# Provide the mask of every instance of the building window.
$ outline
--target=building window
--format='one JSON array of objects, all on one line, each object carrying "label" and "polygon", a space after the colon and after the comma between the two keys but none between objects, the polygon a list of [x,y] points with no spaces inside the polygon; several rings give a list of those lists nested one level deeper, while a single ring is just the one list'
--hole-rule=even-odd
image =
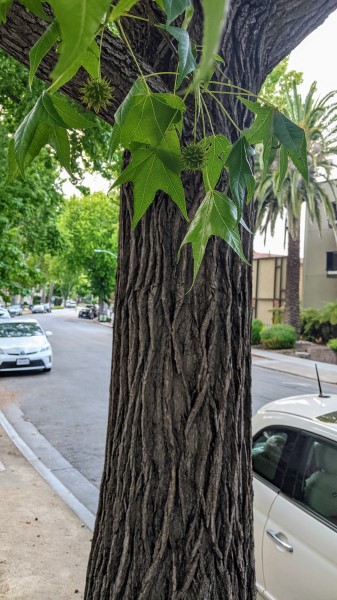
[{"label": "building window", "polygon": [[334,252],[327,252],[326,255],[326,267],[327,275],[333,275],[331,274],[337,275],[337,251],[332,251]]}]

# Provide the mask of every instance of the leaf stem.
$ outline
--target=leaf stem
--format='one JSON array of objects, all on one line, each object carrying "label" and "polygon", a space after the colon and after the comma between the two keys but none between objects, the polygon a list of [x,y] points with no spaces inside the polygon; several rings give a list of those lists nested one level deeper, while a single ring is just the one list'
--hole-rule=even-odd
[{"label": "leaf stem", "polygon": [[242,133],[242,131],[235,122],[219,100],[210,90],[206,90],[205,89],[206,93],[210,94],[213,99],[220,107],[226,116],[229,120],[240,133]]},{"label": "leaf stem", "polygon": [[119,19],[118,21],[118,25],[120,29],[122,37],[133,59],[140,74],[140,75],[144,82],[148,90],[148,93],[150,93],[143,73],[137,59],[128,39],[126,35],[123,27]]},{"label": "leaf stem", "polygon": [[215,136],[215,132],[213,126],[211,117],[206,103],[201,93],[201,100],[208,118],[210,126],[212,133],[213,136]]},{"label": "leaf stem", "polygon": [[[270,106],[274,108],[274,105],[264,97],[254,93],[249,90],[233,84],[232,83],[220,82],[212,80],[208,83],[210,84],[224,86],[233,88],[237,90],[239,90],[239,94],[244,95],[252,96],[255,98],[259,99]],[[220,94],[221,93],[233,94],[237,94],[238,96],[238,92],[218,92],[215,90],[211,90],[212,92]]]}]

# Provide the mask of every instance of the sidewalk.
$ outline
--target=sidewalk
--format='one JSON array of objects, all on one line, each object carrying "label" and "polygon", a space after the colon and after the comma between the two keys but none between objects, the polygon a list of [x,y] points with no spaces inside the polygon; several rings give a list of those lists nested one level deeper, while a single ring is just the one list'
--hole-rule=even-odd
[{"label": "sidewalk", "polygon": [[302,377],[317,380],[315,366],[316,363],[319,373],[320,379],[322,383],[337,384],[337,365],[326,363],[313,361],[308,359],[295,357],[274,352],[256,349],[253,346],[252,351],[252,359],[253,365]]},{"label": "sidewalk", "polygon": [[1,509],[0,532],[0,600],[69,600],[73,598],[83,599],[86,569],[92,534],[71,510],[48,485],[17,449],[2,428],[0,428],[0,505]]}]

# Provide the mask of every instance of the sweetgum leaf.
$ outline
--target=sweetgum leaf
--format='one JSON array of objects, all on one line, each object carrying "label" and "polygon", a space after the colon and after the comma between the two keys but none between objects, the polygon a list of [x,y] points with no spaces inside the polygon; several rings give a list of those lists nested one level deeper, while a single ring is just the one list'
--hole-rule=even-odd
[{"label": "sweetgum leaf", "polygon": [[111,21],[115,21],[120,18],[123,14],[129,11],[138,1],[139,0],[119,0],[119,2],[113,7],[109,20]]},{"label": "sweetgum leaf", "polygon": [[31,86],[37,69],[41,61],[53,46],[60,36],[60,30],[57,22],[53,21],[40,37],[38,39],[34,46],[31,49],[29,53],[30,64],[29,75],[29,85]]},{"label": "sweetgum leaf", "polygon": [[275,111],[274,116],[273,129],[274,133],[282,145],[288,150],[300,156],[301,156],[303,149],[303,143],[305,140],[305,135],[304,130],[294,123],[279,111]]},{"label": "sweetgum leaf", "polygon": [[255,181],[248,158],[248,152],[250,147],[245,137],[241,137],[232,147],[226,161],[226,165],[229,171],[230,183],[230,187],[233,197],[233,198],[238,210],[238,219],[240,219],[245,203],[247,193],[247,201],[251,200],[255,187]]},{"label": "sweetgum leaf", "polygon": [[85,0],[49,0],[60,27],[62,36],[62,43],[60,49],[60,57],[52,73],[52,77],[53,81],[60,77],[71,65],[80,59],[83,54],[88,48],[94,39],[110,5],[110,0],[97,0],[93,1]]},{"label": "sweetgum leaf", "polygon": [[4,2],[0,2],[0,24],[6,24],[7,14],[10,9],[13,2],[13,0],[8,0]]},{"label": "sweetgum leaf", "polygon": [[185,77],[189,74],[194,71],[197,65],[192,51],[192,47],[190,37],[187,31],[180,28],[167,25],[160,26],[173,36],[178,42],[178,52],[179,62],[178,67],[177,88],[179,88]]},{"label": "sweetgum leaf", "polygon": [[226,162],[228,156],[231,150],[232,146],[228,139],[222,134],[217,134],[206,139],[210,142],[206,157],[206,163],[203,172],[203,178],[206,189],[214,189],[219,179]]},{"label": "sweetgum leaf", "polygon": [[202,54],[200,62],[195,74],[193,86],[194,88],[201,83],[209,80],[215,70],[214,65],[214,55],[217,53],[222,35],[228,7],[228,0],[203,0],[202,2],[204,15],[203,38],[202,43]]},{"label": "sweetgum leaf", "polygon": [[121,127],[121,142],[124,147],[129,147],[131,142],[137,142],[154,146],[160,142],[168,130],[174,128],[174,126],[181,130],[183,113],[185,106],[181,98],[172,94],[150,93],[142,96],[135,95],[131,99],[126,118],[122,118]]},{"label": "sweetgum leaf", "polygon": [[29,11],[33,13],[33,14],[46,21],[50,21],[50,17],[46,14],[43,8],[42,1],[40,0],[20,0],[20,3]]},{"label": "sweetgum leaf", "polygon": [[191,0],[162,0],[162,3],[167,16],[167,23],[170,24],[191,5]]},{"label": "sweetgum leaf", "polygon": [[72,177],[72,174],[70,160],[70,145],[67,130],[61,127],[51,126],[49,132],[49,137],[48,139],[49,143],[54,149],[56,153],[61,164]]},{"label": "sweetgum leaf", "polygon": [[230,198],[226,194],[213,190],[209,190],[197,211],[191,223],[188,231],[180,247],[191,242],[194,262],[194,271],[193,284],[195,280],[205,253],[206,248],[208,241],[211,236],[218,236],[230,245],[233,250],[238,254],[243,261],[247,263],[243,253],[238,224],[238,216],[237,209]]},{"label": "sweetgum leaf", "polygon": [[158,147],[154,148],[143,147],[136,143],[135,147],[132,150],[132,161],[114,183],[113,187],[119,186],[123,183],[130,181],[134,183],[134,213],[132,225],[134,228],[154,200],[155,196],[158,191],[162,191],[168,195],[178,206],[186,219],[188,219],[186,209],[184,190],[180,176],[180,150],[178,137],[175,131],[171,130],[166,134],[165,138]]},{"label": "sweetgum leaf", "polygon": [[132,101],[135,96],[141,96],[147,94],[149,91],[147,86],[145,82],[142,78],[138,78],[133,85],[122,103],[117,110],[115,114],[115,124],[112,133],[109,148],[109,156],[111,156],[121,142],[121,132],[123,126],[126,122],[129,111],[132,105]]}]

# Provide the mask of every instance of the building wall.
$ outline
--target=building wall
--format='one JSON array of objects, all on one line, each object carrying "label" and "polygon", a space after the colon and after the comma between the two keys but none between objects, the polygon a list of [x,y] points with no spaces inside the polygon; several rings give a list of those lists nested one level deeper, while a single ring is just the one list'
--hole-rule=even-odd
[{"label": "building wall", "polygon": [[286,276],[286,266],[287,256],[262,255],[254,257],[253,262],[253,317],[262,320],[264,324],[272,324],[272,309],[280,307],[284,305],[285,298]]},{"label": "building wall", "polygon": [[326,252],[337,252],[337,245],[333,229],[329,224],[325,215],[322,209],[321,214],[322,221],[321,236],[316,225],[311,223],[307,214],[306,221],[304,243],[304,259],[303,282],[303,308],[311,307],[319,309],[327,302],[332,301],[337,301],[337,271],[335,276],[327,276],[326,267]]}]

